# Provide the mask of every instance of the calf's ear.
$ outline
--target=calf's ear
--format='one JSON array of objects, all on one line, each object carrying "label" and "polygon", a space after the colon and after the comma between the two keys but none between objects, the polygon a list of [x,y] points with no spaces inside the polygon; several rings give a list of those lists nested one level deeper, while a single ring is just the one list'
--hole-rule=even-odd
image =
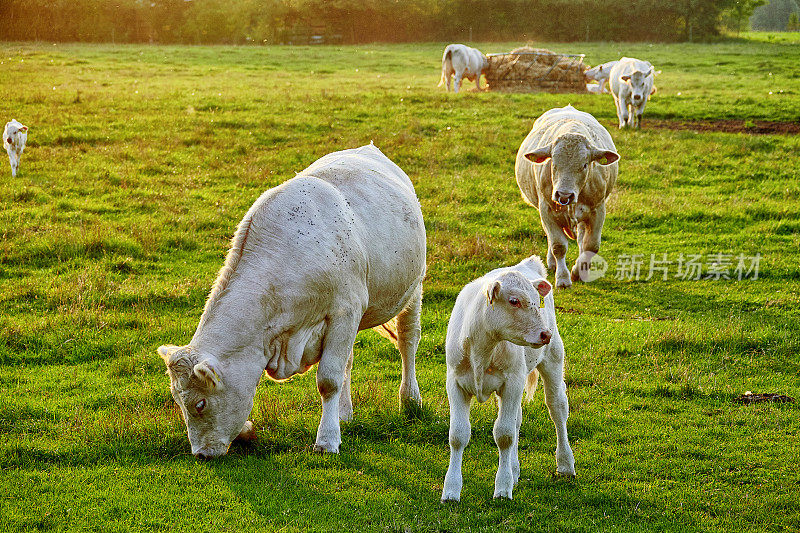
[{"label": "calf's ear", "polygon": [[497,298],[501,289],[501,285],[499,281],[495,281],[487,285],[486,291],[486,295],[487,299],[489,305],[492,305]]},{"label": "calf's ear", "polygon": [[602,165],[609,165],[619,160],[620,156],[616,152],[607,150],[592,149],[591,157],[592,161],[596,162]]},{"label": "calf's ear", "polygon": [[215,363],[208,359],[201,361],[194,366],[193,373],[208,389],[216,389],[221,388],[222,383],[217,371]]},{"label": "calf's ear", "polygon": [[534,163],[543,163],[551,157],[551,147],[549,146],[538,148],[530,152],[524,154],[525,158]]},{"label": "calf's ear", "polygon": [[534,283],[535,288],[542,298],[548,295],[552,289],[552,285],[548,281],[544,279],[540,279]]}]

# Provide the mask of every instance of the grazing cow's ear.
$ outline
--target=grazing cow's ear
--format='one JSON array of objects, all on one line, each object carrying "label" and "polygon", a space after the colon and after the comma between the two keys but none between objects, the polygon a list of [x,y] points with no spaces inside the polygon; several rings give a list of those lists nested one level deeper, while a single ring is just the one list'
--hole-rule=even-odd
[{"label": "grazing cow's ear", "polygon": [[181,348],[174,345],[163,345],[158,348],[157,352],[168,367],[173,361],[173,355]]},{"label": "grazing cow's ear", "polygon": [[548,281],[544,279],[537,280],[535,284],[537,291],[543,299],[548,294],[549,294],[552,289],[552,285]]},{"label": "grazing cow's ear", "polygon": [[525,158],[534,163],[543,163],[551,157],[551,150],[550,146],[538,148],[530,152],[524,154]]},{"label": "grazing cow's ear", "polygon": [[626,81],[626,82],[630,80],[630,75],[624,75],[620,77],[621,80]]},{"label": "grazing cow's ear", "polygon": [[196,364],[193,371],[195,376],[209,389],[214,389],[221,388],[222,383],[215,367],[216,365],[210,360],[206,359]]},{"label": "grazing cow's ear", "polygon": [[609,165],[619,160],[620,156],[616,152],[612,151],[593,149],[592,152],[592,161],[596,162],[602,165]]},{"label": "grazing cow's ear", "polygon": [[501,284],[499,281],[495,281],[487,286],[486,293],[488,304],[492,305],[497,298],[499,294],[501,288]]}]

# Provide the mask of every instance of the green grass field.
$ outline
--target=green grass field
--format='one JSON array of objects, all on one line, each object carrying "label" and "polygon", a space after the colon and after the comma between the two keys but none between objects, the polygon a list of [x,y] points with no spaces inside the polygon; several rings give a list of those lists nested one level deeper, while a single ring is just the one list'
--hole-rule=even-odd
[{"label": "green grass field", "polygon": [[[442,44],[341,47],[190,47],[0,44],[0,121],[16,118],[31,128],[19,176],[12,179],[4,155],[0,175],[0,522],[7,531],[61,530],[135,531],[795,531],[800,529],[800,410],[797,403],[741,405],[733,400],[744,391],[800,396],[800,139],[795,135],[761,135],[648,127],[648,118],[663,124],[700,120],[800,122],[800,46],[761,39],[709,45],[592,43],[542,44],[557,51],[585,53],[590,65],[627,55],[649,59],[661,73],[641,131],[619,131],[610,95],[447,93],[437,88]],[[428,231],[428,268],[418,369],[425,409],[413,415],[398,412],[399,354],[371,330],[358,335],[353,376],[355,419],[343,427],[342,453],[336,457],[311,453],[321,406],[311,374],[281,385],[262,380],[254,405],[257,440],[211,463],[194,459],[156,347],[189,342],[236,224],[262,191],[280,183],[330,151],[373,142],[405,170],[417,187]],[[525,407],[520,446],[522,474],[512,501],[492,501],[497,454],[490,429],[497,410],[491,402],[473,407],[473,438],[465,453],[463,501],[451,506],[438,502],[448,459],[444,340],[450,309],[461,286],[486,271],[547,250],[537,211],[523,204],[513,177],[515,153],[538,114],[568,103],[593,114],[609,129],[622,156],[618,186],[610,201],[601,252],[611,265],[604,279],[556,293],[559,327],[566,346],[571,438],[578,476],[573,480],[555,478],[555,434],[540,393]],[[758,280],[685,280],[676,278],[679,256],[698,258],[706,275],[716,254],[730,254],[732,275],[739,256],[760,256]],[[643,256],[640,280],[616,279],[631,254]],[[668,280],[647,277],[651,255],[669,260]],[[486,52],[505,51],[519,43],[478,45]]]}]

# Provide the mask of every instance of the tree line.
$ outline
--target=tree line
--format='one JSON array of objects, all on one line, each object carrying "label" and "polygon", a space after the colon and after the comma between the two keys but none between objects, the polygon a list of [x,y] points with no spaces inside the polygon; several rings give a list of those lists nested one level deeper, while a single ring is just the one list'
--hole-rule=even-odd
[{"label": "tree line", "polygon": [[0,40],[25,40],[97,42],[214,44],[339,42],[345,43],[437,41],[568,41],[591,40],[636,41],[699,41],[716,37],[734,9],[739,9],[736,20],[748,19],[754,7],[764,1],[742,0],[1,0],[0,5]]}]

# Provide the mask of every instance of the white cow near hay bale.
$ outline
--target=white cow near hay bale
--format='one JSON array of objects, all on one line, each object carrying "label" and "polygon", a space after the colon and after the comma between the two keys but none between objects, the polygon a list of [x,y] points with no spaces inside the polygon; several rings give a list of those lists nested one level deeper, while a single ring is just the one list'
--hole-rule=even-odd
[{"label": "white cow near hay bale", "polygon": [[620,61],[612,61],[599,65],[598,65],[585,71],[584,74],[587,82],[596,81],[600,91],[590,90],[590,92],[600,92],[605,93],[609,92],[606,87],[610,75],[611,69]]},{"label": "white cow near hay bale", "polygon": [[475,82],[479,91],[481,89],[480,82],[480,78],[485,72],[488,67],[488,62],[487,58],[481,51],[462,44],[450,44],[445,49],[442,58],[442,67],[441,78],[438,86],[440,87],[446,83],[448,92],[451,88],[451,76],[454,76],[454,90],[457,94],[460,90],[462,79],[465,78]]},{"label": "white cow near hay bale", "polygon": [[609,81],[617,112],[619,123],[619,128],[629,127],[640,128],[644,110],[650,96],[655,93],[654,79],[655,73],[653,65],[649,62],[632,58],[623,57],[611,70]]},{"label": "white cow near hay bale", "polygon": [[6,123],[3,134],[3,145],[6,150],[9,157],[12,174],[15,178],[19,168],[20,159],[26,145],[28,128],[13,118],[10,122]]}]

